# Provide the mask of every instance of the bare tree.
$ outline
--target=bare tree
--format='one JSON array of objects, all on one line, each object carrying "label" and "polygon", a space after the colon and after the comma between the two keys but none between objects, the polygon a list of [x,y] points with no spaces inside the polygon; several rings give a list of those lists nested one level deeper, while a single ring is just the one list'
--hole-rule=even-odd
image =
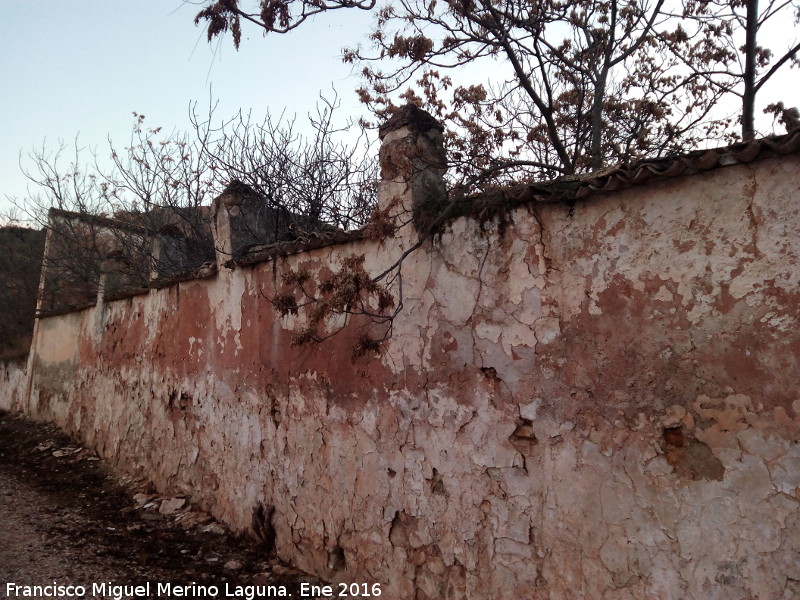
[{"label": "bare tree", "polygon": [[[694,73],[703,77],[709,85],[723,92],[737,96],[741,103],[741,137],[745,140],[752,140],[757,134],[755,124],[756,100],[763,87],[779,73],[789,68],[800,66],[800,42],[796,36],[792,39],[784,35],[794,31],[800,20],[800,3],[795,0],[769,0],[765,2],[757,0],[686,0],[683,5],[683,22],[685,26],[680,37],[671,40],[676,56],[694,56],[700,62],[685,61]],[[785,107],[782,99],[775,99],[763,109],[765,113],[772,113],[790,129],[800,124],[797,108]],[[795,78],[795,88],[800,82]]]},{"label": "bare tree", "polygon": [[[256,203],[267,217],[270,226],[256,237],[256,242],[267,243],[288,239],[321,229],[356,229],[366,223],[375,204],[377,175],[377,163],[370,142],[364,132],[350,124],[336,126],[335,119],[338,102],[334,99],[321,98],[316,114],[309,117],[310,134],[304,136],[296,132],[295,121],[274,120],[268,115],[260,122],[253,120],[250,114],[241,113],[214,126],[211,113],[200,117],[194,109],[192,117],[198,149],[207,163],[211,183],[220,190],[233,182],[256,198]],[[355,136],[348,135],[355,130]]]},{"label": "bare tree", "polygon": [[0,304],[4,311],[3,318],[0,322],[0,361],[27,356],[32,336],[36,302],[44,244],[44,231],[35,229],[9,225],[0,227]]},{"label": "bare tree", "polygon": [[154,249],[159,256],[152,256],[151,261],[158,263],[158,271],[166,276],[195,268],[216,258],[210,224],[211,213],[207,205],[217,187],[209,168],[208,156],[202,151],[202,141],[187,133],[173,132],[164,136],[160,127],[146,129],[144,115],[134,113],[134,124],[129,146],[119,150],[109,138],[113,169],[104,176],[105,181],[114,191],[115,200],[125,199],[114,210],[115,217],[120,223],[143,228],[153,236],[159,236],[161,243]]},{"label": "bare tree", "polygon": [[145,116],[135,113],[130,145],[119,148],[109,139],[110,163],[104,163],[76,141],[71,148],[62,142],[54,151],[45,146],[29,154],[23,170],[33,186],[26,199],[11,199],[28,222],[51,230],[46,275],[49,297],[42,306],[46,310],[64,310],[93,302],[101,285],[107,296],[148,287],[154,277],[167,280],[196,272],[215,259],[216,250],[211,232],[212,200],[233,184],[247,188],[259,210],[270,211],[272,230],[261,229],[253,241],[261,244],[296,238],[321,228],[357,228],[366,221],[375,201],[376,161],[358,143],[365,140],[364,135],[348,146],[344,130],[334,128],[335,101],[324,102],[311,124],[312,136],[307,138],[294,133],[292,123],[274,122],[268,117],[260,123],[241,115],[214,125],[212,107],[203,121],[192,111],[194,130],[188,134],[145,127]]},{"label": "bare tree", "polygon": [[[114,189],[83,160],[86,150],[80,146],[77,137],[71,148],[61,141],[55,150],[49,150],[44,146],[28,155],[28,165],[23,171],[32,184],[29,196],[24,199],[13,199],[19,216],[34,227],[50,229],[50,246],[49,269],[45,269],[50,297],[41,299],[44,310],[83,305],[93,301],[96,296],[106,256],[101,244],[98,226],[111,209]],[[76,218],[82,215],[95,215],[95,220],[82,223]],[[72,154],[71,160],[66,157],[68,153]]]},{"label": "bare tree", "polygon": [[[495,179],[499,173],[521,173],[541,177],[578,173],[642,156],[684,150],[726,126],[710,118],[711,110],[725,90],[705,84],[703,75],[686,69],[682,58],[674,56],[667,42],[679,28],[679,20],[665,10],[665,0],[549,1],[532,3],[515,0],[448,0],[441,2],[402,0],[377,8],[375,29],[369,37],[369,47],[345,50],[344,60],[362,65],[365,84],[358,92],[363,102],[380,115],[392,111],[398,98],[423,106],[446,123],[454,170],[472,180]],[[262,0],[260,10],[244,11],[236,1],[211,2],[196,18],[207,23],[210,38],[240,26],[243,19],[270,32],[284,33],[300,25],[308,12],[323,12],[328,5],[312,0]],[[471,69],[473,83],[456,85],[449,74],[463,71],[463,66]],[[485,84],[489,69],[495,84]],[[336,8],[354,5],[342,1]]]},{"label": "bare tree", "polygon": [[[71,148],[61,142],[55,151],[43,147],[29,154],[23,171],[32,184],[27,198],[12,200],[28,222],[50,230],[47,265],[45,269],[48,297],[43,299],[43,310],[61,310],[93,302],[103,280],[106,295],[113,295],[121,291],[147,288],[154,268],[166,274],[191,269],[214,257],[214,247],[210,232],[208,212],[198,209],[199,201],[211,190],[206,183],[201,191],[188,173],[189,168],[196,170],[198,156],[184,147],[184,140],[177,136],[158,139],[159,129],[144,129],[144,116],[135,115],[131,146],[118,150],[110,143],[111,166],[102,165],[94,152],[80,146],[77,139]],[[154,241],[157,237],[174,241],[181,252],[161,253]],[[197,193],[180,195],[188,189]]]}]

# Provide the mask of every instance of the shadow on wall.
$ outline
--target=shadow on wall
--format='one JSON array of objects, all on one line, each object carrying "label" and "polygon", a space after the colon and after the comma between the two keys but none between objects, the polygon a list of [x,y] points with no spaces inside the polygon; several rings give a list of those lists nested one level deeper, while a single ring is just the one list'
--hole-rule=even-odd
[{"label": "shadow on wall", "polygon": [[12,226],[0,228],[0,305],[4,313],[0,323],[0,362],[27,357],[32,338],[37,298],[45,239],[45,231]]}]

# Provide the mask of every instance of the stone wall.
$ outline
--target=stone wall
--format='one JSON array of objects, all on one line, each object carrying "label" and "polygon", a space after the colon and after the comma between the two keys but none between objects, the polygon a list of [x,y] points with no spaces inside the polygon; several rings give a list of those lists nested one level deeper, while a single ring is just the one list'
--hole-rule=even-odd
[{"label": "stone wall", "polygon": [[0,410],[23,412],[25,409],[26,371],[26,367],[24,359],[17,359],[0,361]]},{"label": "stone wall", "polygon": [[569,202],[528,202],[489,218],[485,212],[455,217],[407,258],[389,290],[402,305],[382,352],[351,359],[353,343],[375,324],[360,315],[350,319],[339,334],[318,345],[291,345],[305,314],[280,316],[268,299],[287,291],[283,274],[307,272],[311,285],[339,271],[350,256],[364,256],[367,273],[381,273],[416,243],[427,224],[420,203],[440,194],[436,128],[405,123],[383,135],[381,206],[392,218],[415,222],[385,240],[356,239],[272,259],[77,312],[40,319],[32,353],[31,414],[54,420],[123,469],[150,478],[163,493],[186,495],[235,529],[273,538],[279,556],[332,581],[383,583],[384,597],[395,599],[518,598],[708,599],[795,598],[800,594],[800,341],[797,323],[800,294],[800,154],[769,158]]}]

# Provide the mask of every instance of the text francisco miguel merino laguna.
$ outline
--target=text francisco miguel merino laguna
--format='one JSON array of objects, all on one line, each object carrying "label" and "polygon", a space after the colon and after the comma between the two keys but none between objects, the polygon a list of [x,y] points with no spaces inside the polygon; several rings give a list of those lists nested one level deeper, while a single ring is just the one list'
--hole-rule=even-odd
[{"label": "text francisco miguel merino laguna", "polygon": [[[179,585],[168,583],[148,582],[137,585],[120,585],[109,582],[86,585],[64,585],[54,582],[43,585],[22,585],[11,582],[5,584],[5,593],[7,598],[40,598],[65,600],[99,598],[109,598],[115,600],[121,600],[131,598],[176,597],[199,598],[235,598],[247,600],[258,598],[275,598],[291,596],[284,585],[231,585],[226,583],[222,586],[197,584]],[[312,597],[310,586],[308,590],[300,589],[300,597],[307,596]]]}]

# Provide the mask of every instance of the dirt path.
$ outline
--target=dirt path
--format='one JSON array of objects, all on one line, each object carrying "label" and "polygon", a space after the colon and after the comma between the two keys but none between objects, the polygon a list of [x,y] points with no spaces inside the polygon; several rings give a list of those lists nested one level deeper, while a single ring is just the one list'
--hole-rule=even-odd
[{"label": "dirt path", "polygon": [[276,561],[262,544],[233,538],[208,516],[191,508],[180,498],[161,498],[144,490],[125,485],[108,472],[103,462],[65,437],[54,426],[35,423],[0,410],[0,598],[24,597],[25,590],[11,588],[7,585],[82,585],[86,593],[39,596],[65,598],[112,598],[112,594],[93,591],[93,584],[136,585],[152,584],[148,594],[139,597],[210,597],[199,587],[195,594],[157,593],[157,584],[216,586],[219,598],[238,589],[260,598],[281,597],[281,590],[297,598],[300,582],[319,582]]},{"label": "dirt path", "polygon": [[[0,584],[11,582],[31,585],[56,580],[63,582],[115,579],[120,576],[118,566],[88,545],[79,537],[68,535],[79,526],[81,533],[90,527],[80,515],[45,501],[37,491],[5,468],[0,468],[0,522],[2,526],[2,544],[0,548]],[[6,594],[5,584],[0,595]]]}]

